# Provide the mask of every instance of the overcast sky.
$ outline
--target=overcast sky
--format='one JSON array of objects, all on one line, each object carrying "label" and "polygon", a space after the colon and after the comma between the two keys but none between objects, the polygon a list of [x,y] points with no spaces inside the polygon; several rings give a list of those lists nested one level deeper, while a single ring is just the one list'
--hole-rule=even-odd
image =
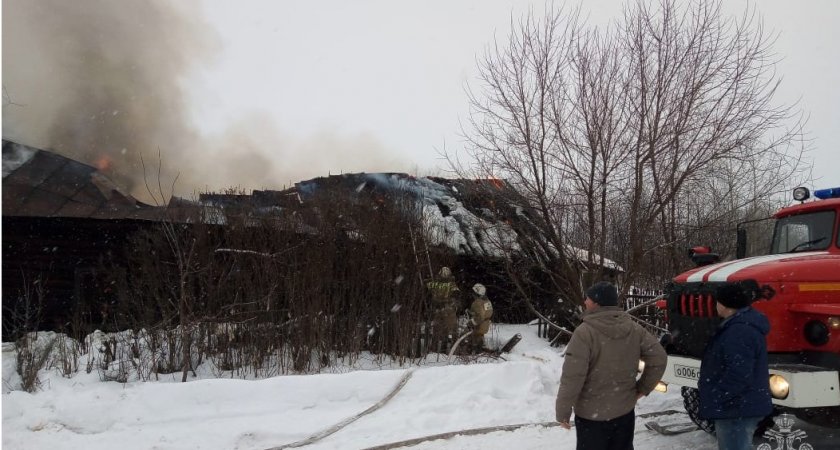
[{"label": "overcast sky", "polygon": [[[462,149],[459,124],[467,115],[466,85],[476,77],[476,59],[495,38],[506,40],[511,16],[519,17],[530,7],[543,12],[543,0],[435,0],[413,1],[375,0],[195,0],[172,2],[165,0],[106,2],[99,0],[3,0],[3,136],[37,146],[46,146],[90,163],[106,150],[116,171],[139,173],[139,154],[153,160],[160,148],[164,165],[178,170],[180,187],[219,189],[235,185],[247,188],[279,188],[292,182],[339,172],[401,171],[427,175],[446,167],[437,153]],[[783,78],[778,97],[781,102],[797,102],[808,115],[816,187],[840,186],[840,61],[839,2],[834,0],[763,0],[755,3],[768,28],[780,33],[775,48],[781,59],[778,69]],[[583,13],[593,22],[604,25],[620,13],[622,2],[615,0],[583,0]],[[724,7],[733,14],[744,10],[746,0],[725,0]],[[119,180],[143,187],[137,179]]]},{"label": "overcast sky", "polygon": [[[328,130],[339,140],[366,136],[378,142],[393,158],[394,170],[435,167],[439,163],[435,149],[460,147],[459,121],[466,113],[465,83],[475,76],[475,58],[494,37],[505,39],[511,14],[520,15],[530,2],[497,0],[399,2],[393,1],[265,1],[229,2],[203,0],[205,18],[219,31],[224,49],[200,75],[200,88],[196,88],[198,122],[209,128],[219,129],[256,106],[268,112],[282,132],[303,140]],[[840,49],[840,2],[833,0],[794,2],[787,0],[763,0],[755,3],[769,28],[780,33],[775,48],[782,60],[778,69],[784,78],[778,98],[786,102],[798,101],[810,116],[809,126],[818,185],[840,185]],[[584,0],[583,9],[594,22],[605,23],[620,12],[620,2],[609,0]],[[333,171],[365,170],[364,150],[352,147],[348,151],[360,151],[348,167],[333,167]],[[735,13],[745,8],[747,1],[727,0],[725,6]],[[535,8],[542,10],[543,1],[534,1]]]}]

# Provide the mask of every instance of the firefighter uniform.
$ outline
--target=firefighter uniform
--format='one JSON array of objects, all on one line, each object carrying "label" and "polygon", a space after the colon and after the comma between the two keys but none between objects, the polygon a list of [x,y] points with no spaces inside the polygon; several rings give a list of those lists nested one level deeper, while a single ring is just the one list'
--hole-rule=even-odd
[{"label": "firefighter uniform", "polygon": [[477,350],[484,347],[484,336],[489,330],[493,313],[493,308],[491,302],[486,295],[486,287],[478,283],[473,286],[473,295],[474,299],[470,307],[469,313],[470,317],[470,323],[472,327],[472,334],[470,337],[470,341],[474,349]]},{"label": "firefighter uniform", "polygon": [[449,267],[443,267],[439,273],[439,280],[434,280],[427,283],[427,288],[431,295],[433,314],[433,335],[436,342],[449,346],[457,336],[457,309],[456,300],[459,289],[452,276]]}]

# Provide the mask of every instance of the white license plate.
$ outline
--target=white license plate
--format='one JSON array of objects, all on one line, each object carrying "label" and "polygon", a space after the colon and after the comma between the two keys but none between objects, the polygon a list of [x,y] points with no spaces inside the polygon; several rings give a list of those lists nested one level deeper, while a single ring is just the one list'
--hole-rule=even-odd
[{"label": "white license plate", "polygon": [[699,376],[700,368],[695,367],[674,364],[674,376],[680,378],[688,379],[696,381],[699,380]]}]

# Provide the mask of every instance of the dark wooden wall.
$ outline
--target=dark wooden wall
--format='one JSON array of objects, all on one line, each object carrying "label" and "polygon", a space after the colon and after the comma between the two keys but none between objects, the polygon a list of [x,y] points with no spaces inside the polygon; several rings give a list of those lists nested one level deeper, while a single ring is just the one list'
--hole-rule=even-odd
[{"label": "dark wooden wall", "polygon": [[[13,339],[23,326],[41,329],[69,331],[72,319],[82,319],[94,327],[108,328],[105,315],[113,298],[111,287],[102,281],[102,269],[122,262],[128,236],[145,227],[155,227],[156,223],[139,220],[104,220],[80,218],[2,217],[2,273],[3,341]],[[40,314],[31,318],[38,323],[21,324],[28,307],[30,315],[40,306]]]}]

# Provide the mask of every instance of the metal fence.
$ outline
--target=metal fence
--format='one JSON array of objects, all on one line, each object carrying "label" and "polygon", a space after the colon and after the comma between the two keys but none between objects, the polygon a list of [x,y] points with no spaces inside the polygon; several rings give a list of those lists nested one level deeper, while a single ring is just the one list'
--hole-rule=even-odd
[{"label": "metal fence", "polygon": [[[660,336],[667,332],[667,324],[664,312],[656,306],[656,301],[660,299],[664,294],[663,290],[631,288],[630,294],[626,295],[624,303],[624,309],[641,325],[650,332],[656,336]],[[549,340],[552,346],[558,346],[567,342],[570,334],[560,333],[546,321],[540,317],[537,322],[538,332],[539,337]]]}]

